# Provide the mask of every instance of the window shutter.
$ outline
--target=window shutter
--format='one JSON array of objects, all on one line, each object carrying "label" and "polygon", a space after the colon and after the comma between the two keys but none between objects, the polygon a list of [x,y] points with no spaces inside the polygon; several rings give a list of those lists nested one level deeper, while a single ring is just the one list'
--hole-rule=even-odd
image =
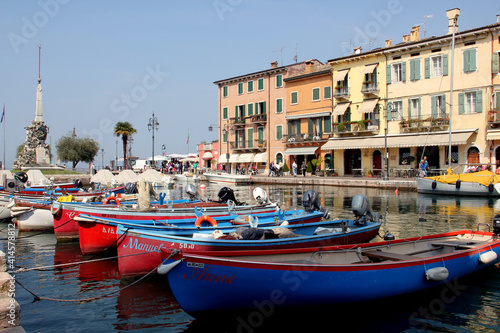
[{"label": "window shutter", "polygon": [[446,113],[446,95],[442,95],[442,100],[443,104],[442,102],[443,105],[441,107],[443,113]]},{"label": "window shutter", "polygon": [[282,87],[282,75],[280,74],[276,76],[276,87]]},{"label": "window shutter", "polygon": [[420,80],[421,78],[421,60],[419,59],[415,59],[415,80]]},{"label": "window shutter", "polygon": [[410,79],[411,81],[415,80],[415,67],[416,67],[415,63],[415,59],[411,59],[413,60],[410,60]]},{"label": "window shutter", "polygon": [[238,117],[238,105],[236,105],[235,108],[235,117]]},{"label": "window shutter", "polygon": [[411,99],[408,99],[408,119],[411,119],[411,108],[412,106]]},{"label": "window shutter", "polygon": [[464,50],[463,53],[463,71],[466,73],[470,71],[470,50]]},{"label": "window shutter", "polygon": [[253,114],[253,105],[254,104],[250,103],[248,105],[248,116],[252,116]]},{"label": "window shutter", "polygon": [[431,96],[431,117],[437,117],[437,104],[436,106],[437,97],[435,96]]},{"label": "window shutter", "polygon": [[424,62],[425,70],[425,74],[424,74],[426,79],[429,78],[430,78],[430,58],[425,58]]},{"label": "window shutter", "polygon": [[480,90],[476,92],[476,111],[477,113],[481,113],[482,111],[482,91]]},{"label": "window shutter", "polygon": [[391,65],[386,65],[386,78],[387,84],[390,84],[391,82]]},{"label": "window shutter", "polygon": [[242,105],[242,109],[241,107],[242,111],[242,115],[241,115],[244,119],[245,115],[245,105]]},{"label": "window shutter", "polygon": [[276,112],[278,113],[281,113],[282,111],[282,99],[277,99],[276,110],[277,108]]},{"label": "window shutter", "polygon": [[331,88],[330,86],[326,86],[325,88],[324,86],[324,99],[331,99],[332,95],[331,94]]},{"label": "window shutter", "polygon": [[282,138],[282,126],[277,126],[276,131],[276,139],[281,140]]},{"label": "window shutter", "polygon": [[419,98],[418,101],[418,118],[420,119],[422,118],[421,109],[421,98]]},{"label": "window shutter", "polygon": [[319,134],[323,133],[323,118],[319,118],[319,128],[317,130],[317,135],[321,135]]},{"label": "window shutter", "polygon": [[470,71],[475,71],[477,70],[476,61],[477,49],[471,49],[470,52]]},{"label": "window shutter", "polygon": [[314,131],[313,128],[314,130],[313,120],[312,118],[308,118],[308,136],[312,136]]},{"label": "window shutter", "polygon": [[402,65],[402,82],[406,82],[406,62],[403,62]]},{"label": "window shutter", "polygon": [[464,114],[465,112],[464,101],[464,97],[465,97],[464,93],[459,93],[459,114]]},{"label": "window shutter", "polygon": [[266,114],[266,101],[265,101],[263,102],[262,103],[262,114]]},{"label": "window shutter", "polygon": [[388,121],[392,121],[392,109],[394,108],[394,104],[392,103],[390,104],[386,104],[386,111],[387,119]]},{"label": "window shutter", "polygon": [[293,125],[291,121],[289,121],[288,124],[288,138],[291,138],[293,134]]},{"label": "window shutter", "polygon": [[448,55],[443,55],[442,58],[443,71],[443,75],[446,76],[448,75]]},{"label": "window shutter", "polygon": [[494,52],[492,56],[492,73],[494,74],[498,74],[499,72],[499,54],[498,52]]},{"label": "window shutter", "polygon": [[228,109],[229,108],[225,107],[223,109],[223,119],[227,119],[228,117]]},{"label": "window shutter", "polygon": [[496,110],[499,111],[500,111],[500,92],[496,92]]},{"label": "window shutter", "polygon": [[332,132],[332,123],[331,118],[330,116],[326,116],[325,118],[324,116],[324,131],[325,133],[329,133]]}]

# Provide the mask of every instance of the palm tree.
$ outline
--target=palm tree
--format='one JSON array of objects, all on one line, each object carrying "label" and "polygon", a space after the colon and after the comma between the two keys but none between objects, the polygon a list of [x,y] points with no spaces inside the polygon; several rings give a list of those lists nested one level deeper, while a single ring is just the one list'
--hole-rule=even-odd
[{"label": "palm tree", "polygon": [[128,140],[129,136],[136,133],[138,131],[128,122],[118,122],[115,126],[114,130],[114,134],[118,137],[122,137],[123,146],[124,158],[124,169],[128,169],[129,164],[128,161],[127,150]]}]

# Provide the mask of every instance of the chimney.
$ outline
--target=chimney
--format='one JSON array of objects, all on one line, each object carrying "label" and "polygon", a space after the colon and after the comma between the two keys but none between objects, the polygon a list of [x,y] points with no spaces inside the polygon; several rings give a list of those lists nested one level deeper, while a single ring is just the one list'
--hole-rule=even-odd
[{"label": "chimney", "polygon": [[403,42],[406,43],[410,41],[410,35],[404,35],[403,38]]},{"label": "chimney", "polygon": [[305,62],[305,71],[303,72],[307,73],[311,73],[313,70],[314,63],[313,60],[308,60],[306,61]]},{"label": "chimney", "polygon": [[410,41],[419,41],[420,39],[420,27],[418,26],[414,26],[411,31],[410,37]]},{"label": "chimney", "polygon": [[271,61],[271,68],[277,68],[278,66],[278,62],[277,61],[273,61],[272,63]]},{"label": "chimney", "polygon": [[356,46],[353,50],[355,55],[356,54],[360,54],[362,51],[362,50],[361,46],[357,47]]},{"label": "chimney", "polygon": [[448,34],[452,34],[453,32],[453,28],[455,25],[455,33],[458,32],[458,25],[457,21],[460,14],[460,9],[456,8],[455,9],[451,9],[446,12],[449,21],[448,26]]},{"label": "chimney", "polygon": [[387,39],[385,42],[385,47],[389,47],[392,46],[392,39]]}]

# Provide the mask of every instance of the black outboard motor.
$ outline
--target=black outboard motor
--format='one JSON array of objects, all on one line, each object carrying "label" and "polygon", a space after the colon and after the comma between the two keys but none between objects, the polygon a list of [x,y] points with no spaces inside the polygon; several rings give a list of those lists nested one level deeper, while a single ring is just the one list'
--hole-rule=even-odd
[{"label": "black outboard motor", "polygon": [[318,193],[313,190],[307,190],[303,195],[303,200],[302,198],[304,209],[308,212],[319,211],[323,212],[323,216],[325,219],[329,219],[330,217],[328,208],[323,208],[320,203]]},{"label": "black outboard motor", "polygon": [[127,194],[134,194],[138,193],[137,184],[135,183],[126,183],[124,187],[124,193]]},{"label": "black outboard motor", "polygon": [[230,188],[226,187],[222,187],[218,193],[219,203],[226,203],[230,200],[234,202],[237,206],[245,204],[238,201],[237,201],[234,195],[234,191]]},{"label": "black outboard motor", "polygon": [[496,238],[499,234],[500,236],[500,214],[498,214],[494,216],[493,221],[493,234]]},{"label": "black outboard motor", "polygon": [[380,222],[382,218],[381,214],[373,212],[370,205],[368,198],[364,195],[358,194],[353,197],[352,202],[352,209],[355,216],[355,224],[363,224],[368,221],[375,222]]},{"label": "black outboard motor", "polygon": [[80,179],[76,179],[74,183],[76,189],[77,188],[83,188],[83,184],[81,180]]},{"label": "black outboard motor", "polygon": [[22,183],[26,183],[28,181],[28,177],[26,173],[22,171],[20,171],[14,175],[14,178]]}]

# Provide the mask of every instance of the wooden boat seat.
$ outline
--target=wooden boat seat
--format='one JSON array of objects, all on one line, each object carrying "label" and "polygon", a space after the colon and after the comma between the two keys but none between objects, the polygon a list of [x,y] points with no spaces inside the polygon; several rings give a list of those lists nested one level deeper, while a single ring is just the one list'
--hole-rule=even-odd
[{"label": "wooden boat seat", "polygon": [[376,250],[378,251],[363,251],[362,254],[363,255],[367,257],[376,259],[385,260],[401,261],[406,260],[411,260],[416,259],[415,257],[408,255],[390,252],[384,251],[380,251]]},{"label": "wooden boat seat", "polygon": [[455,249],[468,249],[476,247],[480,244],[483,243],[487,243],[483,241],[463,240],[453,240],[451,241],[447,241],[432,243],[433,246],[444,246],[455,247]]}]

